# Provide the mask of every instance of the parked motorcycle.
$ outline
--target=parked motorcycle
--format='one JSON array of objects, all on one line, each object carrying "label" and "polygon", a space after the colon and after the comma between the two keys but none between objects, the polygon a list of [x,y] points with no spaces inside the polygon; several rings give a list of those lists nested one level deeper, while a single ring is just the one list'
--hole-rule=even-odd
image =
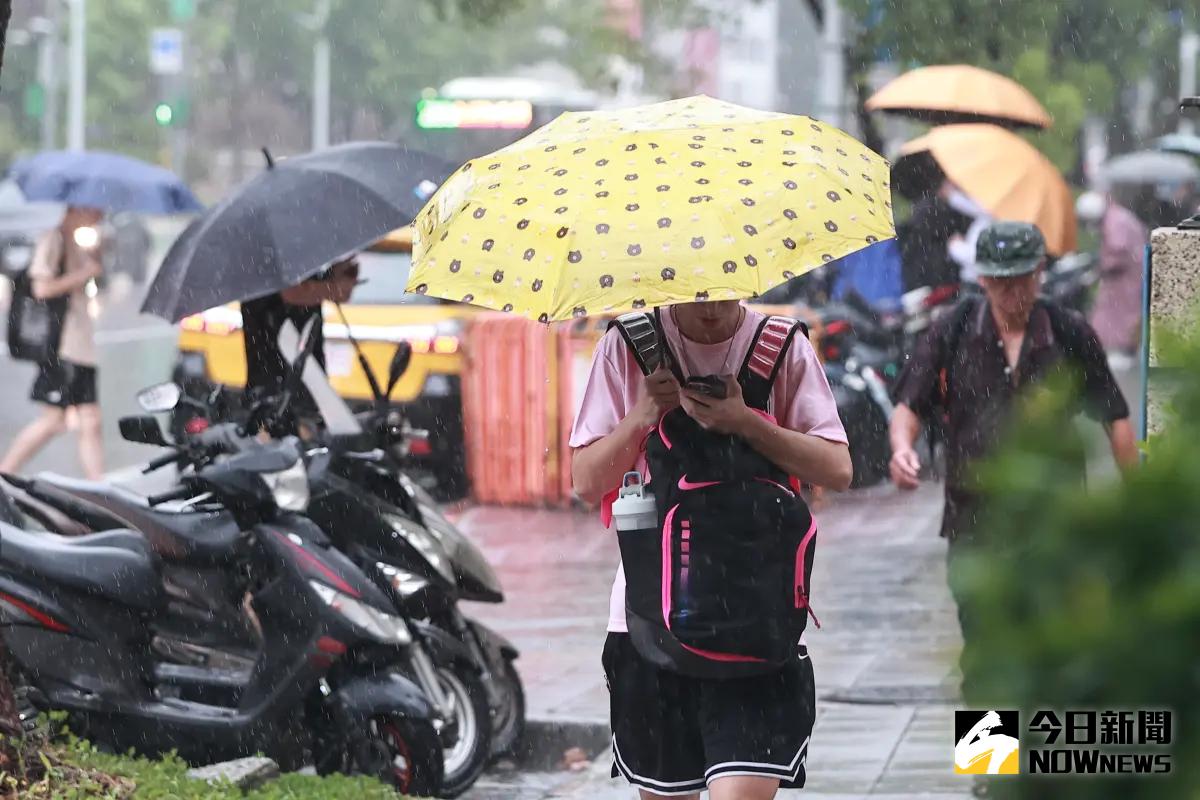
[{"label": "parked motorcycle", "polygon": [[852,487],[872,486],[886,477],[890,451],[888,428],[892,407],[888,391],[902,364],[902,321],[899,317],[883,316],[851,292],[841,301],[827,304],[819,310],[821,325],[821,354],[826,374],[848,437],[854,475]]},{"label": "parked motorcycle", "polygon": [[1056,260],[1045,273],[1042,290],[1044,296],[1064,307],[1086,314],[1090,308],[1094,288],[1098,280],[1098,275],[1095,255],[1088,253],[1070,253]]},{"label": "parked motorcycle", "polygon": [[[261,444],[182,477],[179,488],[147,500],[149,508],[176,500],[199,498],[232,517],[237,533],[212,537],[206,525],[180,529],[165,524],[157,529],[158,542],[126,529],[69,538],[0,523],[0,634],[15,664],[14,684],[26,709],[63,710],[77,733],[113,748],[159,754],[175,748],[185,759],[204,762],[265,752],[292,769],[311,756],[319,772],[346,771],[378,775],[407,793],[428,794],[439,789],[443,761],[431,704],[417,685],[384,667],[412,642],[412,633],[391,602],[301,511],[308,496],[307,472],[295,439]],[[169,663],[155,653],[156,621],[167,615],[169,600],[156,552],[200,555],[246,566],[246,588],[262,639],[249,672]],[[153,418],[125,418],[120,425],[126,438],[149,442],[163,437]]]},{"label": "parked motorcycle", "polygon": [[[409,671],[439,712],[440,733],[445,747],[445,777],[441,795],[452,797],[472,785],[492,754],[511,750],[523,731],[525,701],[513,662],[517,650],[484,626],[466,619],[457,609],[457,598],[498,602],[503,599],[497,579],[478,550],[443,517],[432,500],[384,457],[386,443],[415,435],[399,418],[367,415],[359,435],[328,436],[318,474],[312,475],[307,514],[397,605],[415,637],[408,650]],[[247,670],[256,634],[240,607],[237,585],[228,586],[228,579],[239,567],[193,556],[170,572],[167,584],[174,589],[173,612],[160,624],[155,642],[162,655],[185,664],[221,665]],[[123,524],[143,531],[159,548],[161,527],[208,529],[213,539],[236,534],[236,526],[220,511],[193,508],[184,513],[149,510],[140,496],[113,486],[44,475],[30,481],[17,480],[23,510],[61,532],[63,520],[47,520],[47,509],[95,529]],[[193,469],[257,443],[233,422],[208,426],[205,416],[196,415],[206,423],[149,465],[148,470],[176,462]],[[282,418],[288,401],[285,395],[256,403],[246,429],[270,428]],[[179,388],[170,383],[143,390],[138,399],[148,411],[170,411],[182,398]],[[401,351],[390,369],[388,392],[408,364]]]}]

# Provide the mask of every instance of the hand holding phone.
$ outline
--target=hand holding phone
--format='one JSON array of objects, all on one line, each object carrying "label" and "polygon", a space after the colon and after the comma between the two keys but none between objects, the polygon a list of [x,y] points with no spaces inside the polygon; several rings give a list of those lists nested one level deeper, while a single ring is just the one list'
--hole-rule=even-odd
[{"label": "hand holding phone", "polygon": [[685,381],[684,388],[712,398],[723,399],[727,397],[727,387],[724,377],[717,375],[707,375],[703,376],[692,376]]}]

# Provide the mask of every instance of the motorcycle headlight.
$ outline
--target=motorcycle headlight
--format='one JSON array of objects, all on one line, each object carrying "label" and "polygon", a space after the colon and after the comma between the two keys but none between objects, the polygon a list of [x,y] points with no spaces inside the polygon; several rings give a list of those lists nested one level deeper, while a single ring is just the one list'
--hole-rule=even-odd
[{"label": "motorcycle headlight", "polygon": [[399,597],[404,598],[410,597],[429,585],[429,581],[418,575],[383,562],[377,562],[376,567]]},{"label": "motorcycle headlight", "polygon": [[393,529],[393,535],[402,538],[413,546],[450,585],[457,585],[455,574],[446,550],[427,528],[401,515],[388,513],[384,515]]},{"label": "motorcycle headlight", "polygon": [[310,495],[306,465],[302,459],[297,459],[292,466],[279,472],[265,473],[261,476],[271,493],[277,507],[282,510],[298,512],[304,511],[307,507]]},{"label": "motorcycle headlight", "polygon": [[310,580],[309,584],[324,603],[347,619],[350,623],[370,637],[386,644],[408,645],[412,640],[411,633],[405,621],[399,617],[386,613],[338,591],[318,581]]}]

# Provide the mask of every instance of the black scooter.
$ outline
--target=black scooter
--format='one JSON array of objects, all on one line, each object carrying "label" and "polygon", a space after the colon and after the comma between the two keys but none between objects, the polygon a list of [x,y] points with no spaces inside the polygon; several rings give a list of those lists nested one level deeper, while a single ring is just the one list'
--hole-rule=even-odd
[{"label": "black scooter", "polygon": [[[471,786],[499,744],[507,750],[519,738],[524,720],[523,694],[512,661],[517,652],[496,634],[460,615],[454,600],[460,585],[468,598],[501,601],[498,582],[479,552],[443,518],[431,500],[371,444],[400,446],[411,431],[391,414],[362,418],[365,428],[359,435],[328,436],[320,470],[313,474],[306,513],[398,605],[414,636],[403,663],[434,706],[445,751],[445,774],[441,796],[453,796]],[[218,559],[202,550],[182,553],[164,547],[173,530],[207,529],[215,539],[236,534],[237,527],[222,510],[199,507],[169,511],[148,508],[142,497],[110,484],[41,476],[32,480],[10,478],[22,508],[52,530],[72,533],[70,526],[82,524],[94,530],[121,524],[144,532],[159,552],[165,553],[172,612],[156,620],[154,645],[162,657],[188,664],[246,669],[256,646],[256,633],[240,604],[242,566]],[[147,471],[175,462],[192,469],[257,443],[234,423],[219,423],[174,445],[161,438],[140,441],[171,448],[148,465]],[[254,406],[246,428],[275,427],[288,402],[286,395],[262,399]],[[139,401],[149,411],[169,411],[182,399],[178,386],[163,384],[140,392]],[[389,371],[389,390],[404,371],[408,358],[401,348]],[[422,524],[425,519],[440,527],[432,529]]]},{"label": "black scooter", "polygon": [[[401,464],[411,440],[428,434],[411,429],[401,414],[390,406],[388,399],[411,359],[411,346],[402,341],[394,351],[385,388],[381,386],[355,338],[347,332],[374,397],[373,408],[356,416],[355,434],[327,435],[325,442],[331,453],[330,467],[315,486],[308,513],[367,574],[377,574],[409,620],[429,620],[431,642],[441,642],[440,656],[460,660],[465,654],[481,678],[491,719],[491,754],[498,756],[516,751],[525,730],[525,697],[515,662],[519,654],[513,644],[488,627],[461,614],[458,601],[500,603],[505,599],[499,580],[480,550],[443,515],[433,497],[406,474]],[[199,428],[218,427],[229,411],[219,392],[203,398],[187,398],[174,383],[146,390],[138,399],[148,411],[171,411],[177,402],[188,405],[192,424]],[[294,371],[292,377],[307,387],[326,420],[355,418],[320,370]],[[287,398],[282,396],[259,407],[279,409]],[[440,707],[437,688],[427,690]],[[156,394],[170,402],[149,402]]]},{"label": "black scooter", "polygon": [[[254,447],[184,477],[179,488],[150,499],[153,505],[196,496],[214,498],[236,521],[240,535],[212,541],[203,526],[183,533],[165,527],[161,533],[183,551],[201,547],[211,553],[226,546],[230,560],[244,559],[250,568],[252,607],[262,629],[263,644],[249,675],[163,662],[152,650],[153,622],[167,606],[157,558],[141,534],[119,530],[72,538],[29,532],[0,522],[0,634],[15,663],[14,685],[33,708],[67,711],[69,723],[79,734],[117,749],[159,754],[175,748],[187,760],[202,762],[266,752],[290,768],[313,756],[319,772],[344,771],[377,774],[408,793],[429,794],[439,790],[443,760],[430,704],[417,685],[383,668],[412,637],[386,596],[307,519],[293,512],[307,499],[306,471],[295,439]],[[128,438],[152,439],[153,418],[126,418],[121,425]]]}]

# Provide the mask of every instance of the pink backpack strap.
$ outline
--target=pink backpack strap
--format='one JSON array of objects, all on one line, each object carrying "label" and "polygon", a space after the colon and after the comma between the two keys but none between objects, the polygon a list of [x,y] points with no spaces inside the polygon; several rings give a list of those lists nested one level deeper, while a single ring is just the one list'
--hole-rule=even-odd
[{"label": "pink backpack strap", "polygon": [[774,315],[764,319],[760,324],[738,376],[747,403],[750,407],[766,410],[772,386],[789,347],[798,331],[807,336],[807,328],[803,323],[788,317]]}]

